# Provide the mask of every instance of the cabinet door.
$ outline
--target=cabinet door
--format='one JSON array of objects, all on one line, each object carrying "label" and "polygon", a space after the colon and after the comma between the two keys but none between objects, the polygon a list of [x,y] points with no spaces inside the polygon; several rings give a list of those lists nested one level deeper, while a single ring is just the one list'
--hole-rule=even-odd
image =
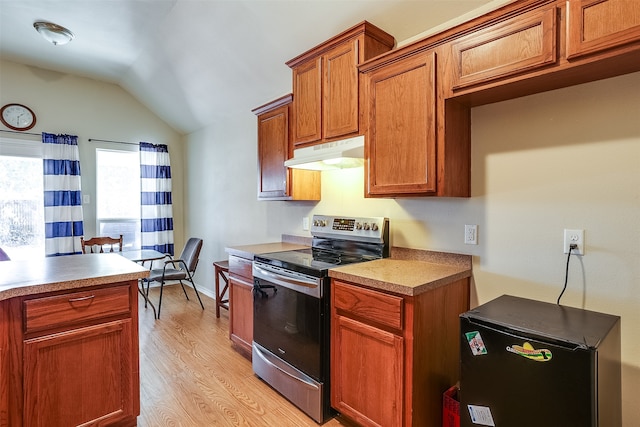
[{"label": "cabinet door", "polygon": [[556,7],[552,5],[543,9],[531,11],[504,21],[479,30],[460,38],[452,43],[453,63],[453,89],[459,89],[473,84],[484,83],[502,77],[541,67],[556,62]]},{"label": "cabinet door", "polygon": [[404,346],[403,337],[339,315],[332,318],[333,338],[331,349],[331,402],[335,409],[364,426],[401,426],[403,421],[404,383],[404,367],[403,356]]},{"label": "cabinet door", "polygon": [[322,58],[318,57],[297,67],[293,71],[293,91],[294,97],[293,106],[294,110],[293,117],[293,137],[295,146],[321,140],[322,122],[321,94],[322,88]]},{"label": "cabinet door", "polygon": [[567,58],[570,59],[606,49],[617,47],[627,43],[640,40],[640,3],[636,0],[567,0]]},{"label": "cabinet door", "polygon": [[436,123],[435,52],[418,54],[398,62],[394,62],[365,75],[368,80],[365,84],[368,92],[368,137],[365,142],[368,161],[366,177],[366,197],[384,196],[421,195],[436,192]]},{"label": "cabinet door", "polygon": [[258,116],[258,198],[285,197],[288,193],[288,169],[284,165],[284,161],[288,159],[289,137],[289,106],[286,105]]},{"label": "cabinet door", "polygon": [[138,397],[139,391],[132,380],[137,374],[137,366],[132,359],[132,319],[125,319],[24,341],[24,425],[46,427],[80,425],[92,423],[104,425],[126,421],[135,424],[134,402]]},{"label": "cabinet door", "polygon": [[333,49],[323,56],[323,69],[324,73],[323,86],[323,137],[327,139],[358,132],[358,69],[357,71],[359,39],[355,39]]},{"label": "cabinet door", "polygon": [[253,303],[252,284],[236,276],[230,275],[230,338],[238,347],[245,356],[250,357],[253,338]]}]

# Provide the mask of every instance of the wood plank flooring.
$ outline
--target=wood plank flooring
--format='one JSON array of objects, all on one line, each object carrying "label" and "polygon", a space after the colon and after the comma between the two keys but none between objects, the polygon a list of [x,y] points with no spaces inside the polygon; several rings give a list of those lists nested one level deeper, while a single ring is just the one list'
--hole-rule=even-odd
[{"label": "wood plank flooring", "polygon": [[[215,301],[201,293],[205,309],[201,309],[192,289],[187,288],[190,300],[186,300],[179,284],[164,287],[161,318],[154,321],[152,308],[144,308],[143,299],[139,298],[140,374],[141,388],[141,414],[138,419],[138,427],[180,426],[236,426],[317,427],[317,423],[302,412],[253,374],[250,362],[233,349],[228,336],[228,312],[224,309],[219,320],[215,316]],[[338,417],[323,425],[329,427],[353,425]],[[150,300],[157,304],[159,289],[150,290]]]}]

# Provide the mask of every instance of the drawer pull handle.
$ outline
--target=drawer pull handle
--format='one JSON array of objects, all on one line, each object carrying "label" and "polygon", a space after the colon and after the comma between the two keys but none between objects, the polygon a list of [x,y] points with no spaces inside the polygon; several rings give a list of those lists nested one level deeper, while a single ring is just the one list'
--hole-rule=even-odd
[{"label": "drawer pull handle", "polygon": [[87,300],[95,298],[95,295],[88,295],[88,296],[76,298],[70,299],[67,301],[70,303],[78,302]]}]

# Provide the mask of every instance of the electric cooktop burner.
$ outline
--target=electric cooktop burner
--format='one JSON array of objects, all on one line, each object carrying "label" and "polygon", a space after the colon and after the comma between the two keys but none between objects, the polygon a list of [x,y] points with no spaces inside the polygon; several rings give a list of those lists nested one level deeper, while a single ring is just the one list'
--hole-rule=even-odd
[{"label": "electric cooktop burner", "polygon": [[349,218],[314,215],[311,232],[313,236],[312,248],[263,254],[255,257],[256,261],[287,270],[295,271],[317,277],[326,276],[328,269],[343,265],[383,258],[389,256],[389,240],[388,219],[379,217],[373,218]]}]

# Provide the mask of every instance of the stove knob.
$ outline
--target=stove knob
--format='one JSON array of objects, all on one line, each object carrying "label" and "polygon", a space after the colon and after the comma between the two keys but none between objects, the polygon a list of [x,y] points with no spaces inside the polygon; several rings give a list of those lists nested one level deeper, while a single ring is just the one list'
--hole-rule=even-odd
[{"label": "stove knob", "polygon": [[365,230],[369,230],[370,228],[370,227],[369,223],[364,223],[364,228]]},{"label": "stove knob", "polygon": [[373,223],[371,227],[372,230],[374,231],[378,231],[378,227],[377,223]]},{"label": "stove knob", "polygon": [[313,226],[315,227],[319,226],[319,224],[318,220],[313,220]]},{"label": "stove knob", "polygon": [[356,223],[356,229],[358,230],[362,230],[363,227],[361,223],[357,222],[359,223]]}]

